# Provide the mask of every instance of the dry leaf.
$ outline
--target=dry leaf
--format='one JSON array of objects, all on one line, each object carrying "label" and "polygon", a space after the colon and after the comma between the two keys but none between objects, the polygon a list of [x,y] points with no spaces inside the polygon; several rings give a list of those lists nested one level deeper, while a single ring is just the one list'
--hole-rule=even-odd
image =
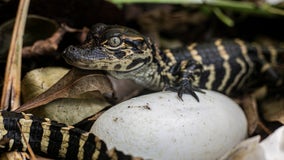
[{"label": "dry leaf", "polygon": [[111,96],[113,93],[111,86],[111,84],[106,76],[92,71],[82,70],[74,68],[75,69],[70,70],[67,74],[54,85],[53,86],[43,93],[35,97],[31,100],[26,103],[16,110],[17,112],[23,111],[37,107],[48,103],[56,99],[63,98],[67,98],[75,97],[84,93],[85,93],[93,91],[97,91],[101,93],[101,95],[106,95]]},{"label": "dry leaf", "polygon": [[81,121],[84,119],[93,115],[110,105],[110,104],[105,101],[98,99],[94,98],[90,99],[80,99],[65,98],[57,100],[56,100],[50,103],[40,107],[34,109],[30,111],[31,113],[40,117],[47,117],[51,119],[68,125],[72,125]]},{"label": "dry leaf", "polygon": [[239,102],[243,109],[246,115],[248,123],[248,132],[250,136],[256,129],[258,125],[259,120],[257,108],[256,104],[256,100],[251,96],[247,95],[239,99]]},{"label": "dry leaf", "polygon": [[261,110],[264,117],[267,121],[277,121],[283,124],[284,124],[284,98],[280,98],[282,99],[271,100],[263,102],[263,104],[261,106]]},{"label": "dry leaf", "polygon": [[[102,75],[93,74],[89,74],[83,75],[82,72],[78,73],[79,72],[73,70],[69,72],[69,76],[64,76],[69,70],[63,68],[57,67],[46,67],[48,68],[37,69],[30,72],[24,77],[22,84],[22,96],[24,101],[28,101],[26,107],[37,107],[37,105],[49,102],[45,105],[29,111],[41,117],[45,117],[71,125],[80,121],[96,113],[104,108],[110,104],[102,99],[100,93],[93,94],[101,90],[102,92],[109,91],[111,92],[110,87],[107,81],[103,82],[105,77],[101,78]],[[61,98],[65,96],[66,97],[74,97],[72,98]],[[61,81],[61,77],[64,77]],[[59,80],[60,80],[58,83],[55,83]],[[55,89],[54,86],[58,86]],[[93,92],[90,90],[96,90]]]},{"label": "dry leaf", "polygon": [[39,95],[44,92],[48,89],[53,85],[66,74],[67,74],[69,70],[65,68],[57,67],[48,67],[46,68],[42,68],[33,70],[27,73],[24,77],[22,81],[22,100],[24,103]]},{"label": "dry leaf", "polygon": [[248,131],[249,135],[252,135],[258,127],[268,134],[272,133],[271,132],[262,122],[259,117],[258,112],[258,107],[256,102],[256,98],[252,95],[247,95],[241,98],[235,100],[242,106],[242,107],[244,111],[247,118],[248,124]]}]

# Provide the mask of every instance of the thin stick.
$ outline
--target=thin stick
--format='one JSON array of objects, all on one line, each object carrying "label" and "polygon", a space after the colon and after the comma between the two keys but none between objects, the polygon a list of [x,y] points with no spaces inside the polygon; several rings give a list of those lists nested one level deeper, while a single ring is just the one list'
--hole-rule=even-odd
[{"label": "thin stick", "polygon": [[21,75],[22,50],[23,38],[24,30],[26,22],[26,19],[28,11],[30,0],[20,0],[20,1],[16,18],[10,45],[10,48],[7,61],[5,73],[5,77],[3,89],[2,93],[1,104],[0,108],[1,110],[5,109],[6,111],[10,106],[12,109],[20,106],[20,91],[21,83],[20,85]]},{"label": "thin stick", "polygon": [[27,140],[23,131],[20,123],[17,123],[18,126],[21,132],[24,142],[26,145],[31,157],[31,160],[37,160],[37,159],[30,145]]}]

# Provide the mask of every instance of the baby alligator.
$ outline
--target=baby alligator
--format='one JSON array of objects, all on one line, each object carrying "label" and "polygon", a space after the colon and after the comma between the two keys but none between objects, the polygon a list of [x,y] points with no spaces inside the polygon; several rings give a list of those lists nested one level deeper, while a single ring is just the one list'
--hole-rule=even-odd
[{"label": "baby alligator", "polygon": [[114,160],[121,159],[125,160],[129,159],[135,159],[130,156],[127,156],[120,152],[113,149],[108,151],[105,143],[97,137],[91,133],[81,130],[72,126],[67,126],[63,124],[52,121],[46,118],[42,119],[36,117],[29,114],[20,113],[4,111],[0,111],[0,153],[8,151],[18,150],[19,151],[27,151],[27,146],[25,140],[28,142],[32,149],[36,154],[43,155],[47,155],[52,158],[58,159],[87,160],[105,160],[110,159]]},{"label": "baby alligator", "polygon": [[161,90],[167,88],[177,91],[181,99],[183,93],[188,93],[194,96],[198,100],[195,91],[201,91],[199,88],[209,89],[219,91],[231,96],[248,88],[259,84],[278,85],[282,83],[280,78],[273,68],[279,63],[277,57],[279,52],[283,52],[283,48],[281,49],[270,46],[261,46],[255,43],[247,43],[239,39],[231,40],[228,41],[220,39],[207,43],[193,43],[184,47],[160,51],[151,40],[134,30],[126,27],[115,25],[96,24],[91,30],[85,42],[79,46],[70,46],[64,51],[63,56],[67,63],[79,68],[91,70],[102,70],[106,71],[114,77],[121,79],[132,79],[138,84],[153,90]]}]

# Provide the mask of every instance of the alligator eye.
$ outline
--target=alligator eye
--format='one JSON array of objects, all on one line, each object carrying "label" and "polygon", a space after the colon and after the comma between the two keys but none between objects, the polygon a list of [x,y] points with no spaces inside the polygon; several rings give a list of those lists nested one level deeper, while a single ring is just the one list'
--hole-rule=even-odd
[{"label": "alligator eye", "polygon": [[121,39],[118,37],[111,37],[108,42],[111,47],[116,47],[120,45],[121,43]]}]

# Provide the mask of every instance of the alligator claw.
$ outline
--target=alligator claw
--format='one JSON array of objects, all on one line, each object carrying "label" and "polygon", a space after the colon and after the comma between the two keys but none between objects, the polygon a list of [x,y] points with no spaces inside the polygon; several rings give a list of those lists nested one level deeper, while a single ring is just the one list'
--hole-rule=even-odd
[{"label": "alligator claw", "polygon": [[187,89],[187,92],[184,91],[183,88],[180,88],[178,92],[178,96],[183,102],[182,95],[183,97],[183,93],[188,93],[191,94],[199,103],[199,99],[197,95],[193,90]]},{"label": "alligator claw", "polygon": [[178,93],[178,97],[182,100],[183,100],[182,97],[184,93],[192,95],[199,103],[199,98],[195,92],[205,93],[205,92],[201,90],[201,89],[197,87],[192,85],[189,81],[183,81],[180,86],[174,87],[170,87],[165,90],[169,90],[174,91]]},{"label": "alligator claw", "polygon": [[179,98],[182,100],[182,95],[185,93],[191,94],[199,103],[199,98],[195,92],[205,93],[205,92],[201,90],[201,89],[197,87],[192,85],[189,81],[183,81],[183,82],[179,88],[178,93]]}]

